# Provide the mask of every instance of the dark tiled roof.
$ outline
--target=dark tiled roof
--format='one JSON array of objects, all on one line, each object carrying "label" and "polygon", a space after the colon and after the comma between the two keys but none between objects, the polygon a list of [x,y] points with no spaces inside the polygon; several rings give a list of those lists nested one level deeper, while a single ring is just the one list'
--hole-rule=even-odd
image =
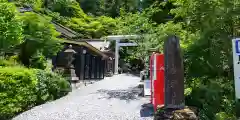
[{"label": "dark tiled roof", "polygon": [[90,49],[96,53],[100,55],[105,58],[108,58],[108,56],[98,49],[85,41],[79,41],[67,40],[63,40],[64,43],[68,43],[77,45],[81,45],[86,47]]},{"label": "dark tiled roof", "polygon": [[52,22],[52,23],[55,27],[57,31],[61,33],[63,36],[67,36],[69,38],[77,38],[80,34],[62,25],[53,21]]}]

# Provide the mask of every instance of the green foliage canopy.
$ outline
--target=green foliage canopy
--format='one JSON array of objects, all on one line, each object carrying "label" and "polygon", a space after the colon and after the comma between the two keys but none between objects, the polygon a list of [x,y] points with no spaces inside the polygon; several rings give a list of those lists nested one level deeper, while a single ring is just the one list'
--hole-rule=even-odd
[{"label": "green foliage canopy", "polygon": [[22,23],[18,16],[18,12],[16,10],[16,6],[15,8],[14,4],[8,3],[6,1],[2,0],[0,2],[0,35],[0,52],[5,51],[11,47],[15,46],[15,45],[19,44],[23,41],[22,37],[23,39],[22,31],[23,31],[22,27]]},{"label": "green foliage canopy", "polygon": [[86,13],[91,15],[100,16],[109,16],[114,18],[119,16],[120,14],[120,10],[121,8],[127,11],[128,12],[137,12],[140,8],[140,0],[78,0],[79,4],[80,2],[81,7],[84,11]]},{"label": "green foliage canopy", "polygon": [[23,20],[24,27],[23,25],[24,33],[23,31],[24,37],[24,42],[21,44],[20,49],[21,49],[20,54],[20,60],[21,60],[23,64],[28,66],[32,63],[30,63],[30,58],[35,54],[38,52],[40,52],[46,56],[53,55],[57,53],[60,49],[61,48],[60,41],[58,41],[62,39],[56,38],[60,35],[56,30],[53,24],[51,24],[51,20],[49,17],[40,15],[35,13],[30,12],[26,12],[28,13],[24,13],[21,17],[21,20]]}]

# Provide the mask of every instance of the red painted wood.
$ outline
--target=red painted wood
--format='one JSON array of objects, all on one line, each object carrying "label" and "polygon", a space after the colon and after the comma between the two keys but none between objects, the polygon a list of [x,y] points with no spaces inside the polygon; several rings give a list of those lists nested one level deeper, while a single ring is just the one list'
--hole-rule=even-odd
[{"label": "red painted wood", "polygon": [[[153,53],[150,58],[150,74],[151,86],[152,84],[151,89],[151,102],[154,106],[155,111],[158,105],[163,105],[164,103],[164,55],[162,54],[157,53]],[[156,78],[154,81],[153,75],[154,77],[154,73],[156,73]],[[153,61],[156,60],[156,62]],[[154,57],[155,56],[157,57]],[[157,64],[154,64],[155,63]]]},{"label": "red painted wood", "polygon": [[154,82],[154,92],[155,104],[154,102],[155,109],[155,111],[158,105],[163,105],[164,103],[164,55],[162,54],[157,54],[157,62],[156,66],[157,66],[156,68],[157,78]]}]

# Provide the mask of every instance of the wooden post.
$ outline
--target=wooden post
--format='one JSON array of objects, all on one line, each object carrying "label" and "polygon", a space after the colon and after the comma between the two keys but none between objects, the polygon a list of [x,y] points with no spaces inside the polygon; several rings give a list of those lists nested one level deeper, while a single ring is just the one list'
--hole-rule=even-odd
[{"label": "wooden post", "polygon": [[165,61],[164,59],[165,71],[165,108],[170,109],[183,109],[185,105],[184,98],[184,75],[183,62],[182,60],[180,47],[179,40],[176,36],[169,36],[167,40],[165,41],[164,46],[164,53]]}]

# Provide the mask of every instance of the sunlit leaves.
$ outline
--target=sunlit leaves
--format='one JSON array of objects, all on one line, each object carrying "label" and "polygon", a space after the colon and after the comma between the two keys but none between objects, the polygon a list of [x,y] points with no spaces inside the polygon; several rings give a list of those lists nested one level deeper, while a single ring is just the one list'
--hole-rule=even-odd
[{"label": "sunlit leaves", "polygon": [[9,48],[21,43],[22,41],[22,22],[19,20],[18,15],[18,14],[14,5],[3,1],[1,1],[0,4],[0,50],[3,51]]},{"label": "sunlit leaves", "polygon": [[60,39],[56,38],[60,35],[56,30],[53,24],[50,21],[52,20],[48,17],[44,16],[34,13],[30,12],[26,13],[24,13],[21,17],[22,22],[23,20],[24,27],[23,25],[24,33],[23,31],[24,37],[24,42],[21,46],[20,58],[22,61],[24,65],[28,65],[31,63],[25,62],[27,61],[35,54],[40,51],[40,52],[44,53],[45,56],[53,55],[57,53],[60,50],[61,46],[59,41]]}]

